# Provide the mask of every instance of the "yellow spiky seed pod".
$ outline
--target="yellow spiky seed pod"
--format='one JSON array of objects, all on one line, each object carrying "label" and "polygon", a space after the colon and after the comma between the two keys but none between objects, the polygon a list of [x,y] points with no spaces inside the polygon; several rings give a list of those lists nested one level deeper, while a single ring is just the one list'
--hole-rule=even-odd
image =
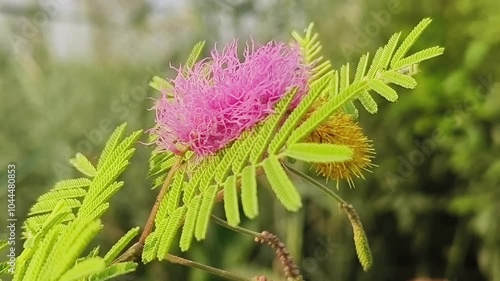
[{"label": "yellow spiky seed pod", "polygon": [[[307,138],[308,142],[337,144],[341,145],[345,145],[353,149],[353,155],[352,160],[344,162],[326,163],[317,163],[313,164],[319,174],[331,179],[338,181],[342,179],[346,180],[350,187],[354,187],[353,176],[359,178],[364,178],[362,171],[366,171],[371,172],[370,168],[376,165],[371,163],[375,153],[372,142],[364,135],[361,128],[351,116],[341,111],[334,114],[314,130]],[[313,110],[321,105],[325,101],[320,101],[313,106]]]}]

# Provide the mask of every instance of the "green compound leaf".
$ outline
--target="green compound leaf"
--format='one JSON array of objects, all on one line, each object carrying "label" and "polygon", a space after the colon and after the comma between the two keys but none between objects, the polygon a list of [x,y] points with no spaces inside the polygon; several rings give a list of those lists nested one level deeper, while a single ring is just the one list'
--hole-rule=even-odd
[{"label": "green compound leaf", "polygon": [[296,143],[290,145],[285,152],[285,155],[292,158],[308,162],[319,163],[345,162],[352,159],[353,151],[352,149],[344,145],[339,145],[324,143]]},{"label": "green compound leaf", "polygon": [[[48,215],[43,222],[40,222],[40,228],[35,230],[32,234],[35,234],[35,237],[27,239],[27,243],[31,239],[36,239],[41,237],[47,233],[50,229],[56,225],[60,224],[67,218],[70,213],[72,215],[71,210],[64,200],[62,200],[57,202],[51,211]],[[29,243],[26,244],[29,245]]]},{"label": "green compound leaf", "polygon": [[205,45],[205,41],[199,41],[201,42],[196,43],[191,52],[183,68],[183,76],[186,76],[188,72],[194,65],[198,59]]},{"label": "green compound leaf", "polygon": [[250,157],[250,162],[255,165],[259,162],[264,154],[268,150],[268,146],[272,139],[276,137],[276,130],[282,122],[282,118],[285,114],[297,92],[297,88],[295,88],[288,92],[286,97],[284,98],[277,104],[275,109],[276,113],[270,116],[264,124],[259,132],[259,136],[256,138],[255,143],[251,152]]},{"label": "green compound leaf", "polygon": [[415,27],[405,39],[400,46],[396,51],[391,62],[391,68],[394,68],[394,66],[398,61],[404,57],[404,56],[417,40],[426,28],[431,22],[431,18],[425,18]]},{"label": "green compound leaf", "polygon": [[408,89],[412,89],[416,87],[417,83],[415,79],[410,76],[402,74],[398,72],[390,71],[384,71],[382,74],[382,78],[387,81],[403,87]]},{"label": "green compound leaf", "polygon": [[82,252],[101,228],[100,221],[90,220],[89,218],[79,219],[77,218],[69,224],[59,236],[59,241],[51,251],[46,261],[41,274],[41,280],[50,280],[53,278],[58,278],[66,272],[71,267]]},{"label": "green compound leaf", "polygon": [[398,97],[396,91],[386,84],[378,80],[373,80],[369,82],[372,89],[387,100],[391,102],[397,101]]},{"label": "green compound leaf", "polygon": [[354,101],[347,101],[342,107],[346,114],[351,115],[353,119],[357,119],[359,116],[359,112],[355,106],[353,102]]},{"label": "green compound leaf", "polygon": [[202,196],[198,195],[192,199],[188,206],[188,209],[184,223],[180,240],[180,246],[182,252],[187,251],[190,247],[192,240],[196,224],[196,220],[199,210],[201,203],[201,197]]},{"label": "green compound leaf", "polygon": [[330,72],[324,76],[313,83],[309,91],[303,98],[299,104],[292,112],[287,118],[284,123],[281,127],[278,132],[273,138],[269,146],[269,150],[271,154],[276,154],[282,147],[289,137],[292,132],[300,122],[317,99],[319,97],[323,94],[329,90],[328,87],[333,76],[333,73]]},{"label": "green compound leaf", "polygon": [[236,183],[236,176],[229,176],[226,180],[224,184],[224,206],[227,222],[232,226],[237,226],[240,222],[240,217],[238,199],[238,193]]},{"label": "green compound leaf", "polygon": [[50,200],[36,203],[30,210],[29,216],[30,214],[30,216],[38,214],[47,213],[52,211],[55,207],[57,203],[63,201],[71,208],[76,208],[81,206],[80,200],[69,198],[66,199],[52,200]]},{"label": "green compound leaf", "polygon": [[145,264],[151,262],[156,256],[158,250],[159,242],[159,232],[160,231],[156,230],[150,234],[146,239],[144,247],[142,253],[142,262]]},{"label": "green compound leaf", "polygon": [[375,77],[377,73],[381,68],[380,65],[381,67],[380,61],[383,54],[383,52],[384,48],[380,47],[379,47],[376,52],[374,56],[371,64],[368,70],[366,77],[369,79],[375,78]]},{"label": "green compound leaf", "polygon": [[159,248],[157,256],[159,260],[163,260],[167,255],[179,228],[185,215],[186,207],[184,206],[177,209],[167,220],[163,220],[160,224],[166,224],[165,228],[161,227],[158,228],[163,229],[163,231],[160,237],[159,244]]},{"label": "green compound leaf", "polygon": [[244,213],[248,218],[252,219],[258,216],[259,211],[258,208],[257,182],[256,179],[256,167],[252,165],[246,167],[242,170],[241,177],[241,199]]},{"label": "green compound leaf", "polygon": [[110,157],[110,154],[116,149],[120,139],[121,139],[125,131],[125,130],[127,123],[125,123],[116,128],[106,143],[106,144],[100,157],[98,162],[97,169],[100,169],[104,163],[108,161],[108,157]]},{"label": "green compound leaf", "polygon": [[[30,244],[36,244],[36,251],[33,251],[34,253],[30,262],[27,268],[26,267],[25,279],[37,280],[39,275],[43,268],[43,266],[52,249],[56,246],[57,240],[62,228],[62,225],[56,225],[50,229],[46,235],[44,235],[43,239],[36,239]],[[37,238],[42,238],[40,234]]]},{"label": "green compound leaf", "polygon": [[1,250],[8,245],[8,240],[4,239],[6,240],[3,239],[1,240],[0,241],[0,250]]},{"label": "green compound leaf", "polygon": [[364,108],[371,114],[373,114],[377,113],[378,109],[378,106],[374,99],[369,95],[367,91],[364,92],[359,95],[359,99]]},{"label": "green compound leaf", "polygon": [[311,81],[315,81],[330,71],[331,67],[330,61],[324,59],[320,54],[322,47],[319,41],[319,35],[313,31],[314,27],[314,23],[311,23],[306,30],[303,37],[297,32],[293,32],[292,36],[296,39],[300,46],[304,55],[305,61],[308,65],[314,65],[311,72],[312,74]]},{"label": "green compound leaf", "polygon": [[68,189],[82,187],[88,187],[91,183],[92,181],[87,178],[79,178],[75,179],[71,179],[59,181],[54,187],[53,190],[60,189]]},{"label": "green compound leaf", "polygon": [[173,153],[159,152],[153,152],[149,162],[150,168],[147,176],[150,177],[158,176],[164,173],[170,168],[171,168],[177,159]]},{"label": "green compound leaf", "polygon": [[363,57],[360,58],[356,68],[355,77],[353,82],[357,82],[361,80],[365,75],[368,64],[369,55],[368,53],[361,56]]},{"label": "green compound leaf", "polygon": [[136,227],[137,228],[133,228],[127,232],[124,236],[120,238],[118,242],[112,246],[112,248],[108,251],[104,257],[104,262],[105,260],[106,264],[110,264],[122,251],[130,242],[131,240],[139,234],[140,228]]},{"label": "green compound leaf", "polygon": [[[89,254],[81,256],[83,252],[88,249],[96,235],[102,227],[98,219],[109,206],[109,199],[115,192],[123,186],[123,182],[114,181],[128,164],[135,149],[131,147],[141,134],[140,130],[120,142],[126,124],[116,129],[108,141],[100,158],[97,169],[90,163],[86,157],[78,153],[71,161],[74,167],[93,179],[81,178],[65,180],[57,183],[53,189],[38,198],[37,203],[30,209],[30,217],[25,220],[23,235],[26,239],[23,252],[17,259],[14,281],[59,280],[106,280],[114,276],[121,275],[134,269],[136,264],[121,265],[106,267],[106,259],[97,256],[99,247],[95,247]],[[117,243],[106,257],[110,262],[138,232],[139,228],[128,234]],[[71,209],[79,208],[78,213]]]},{"label": "green compound leaf", "polygon": [[382,69],[386,69],[388,66],[390,62],[398,41],[401,34],[400,32],[391,36],[391,37],[385,47],[381,55],[380,62],[379,61],[381,70]]},{"label": "green compound leaf", "polygon": [[85,196],[87,192],[86,191],[85,189],[76,187],[78,188],[53,189],[39,197],[37,201],[40,202],[52,200],[58,200],[68,198],[77,198]]},{"label": "green compound leaf", "polygon": [[76,264],[58,279],[60,281],[76,281],[88,277],[93,274],[97,273],[105,269],[105,263],[103,259],[99,257],[93,257],[95,258],[90,258],[81,262]]},{"label": "green compound leaf", "polygon": [[173,88],[173,86],[167,81],[157,76],[154,76],[149,84],[153,89],[160,91]]},{"label": "green compound leaf", "polygon": [[346,90],[333,97],[321,106],[315,111],[311,115],[307,120],[303,122],[300,126],[293,131],[287,141],[287,144],[291,144],[299,141],[308,135],[322,123],[327,119],[340,107],[347,102],[351,100],[355,97],[360,93],[368,90],[368,82],[366,81],[353,82]]},{"label": "green compound leaf", "polygon": [[[43,226],[44,223],[50,218],[51,214],[44,214],[40,215],[37,215],[27,218],[24,224],[25,229],[26,227],[26,232],[23,233],[23,237],[28,239],[29,241],[29,236],[33,234],[38,232]],[[70,208],[69,211],[60,221],[60,223],[68,222],[69,221],[73,220],[75,217]]]},{"label": "green compound leaf", "polygon": [[[104,269],[97,273],[92,275],[88,278],[88,281],[102,281],[109,280],[112,278],[131,272],[133,272],[137,266],[137,263],[129,262],[125,262],[121,263],[113,264]],[[115,279],[118,281],[121,279]],[[122,280],[126,280],[125,278]]]},{"label": "green compound leaf", "polygon": [[432,47],[418,52],[403,59],[402,59],[393,65],[394,70],[395,69],[399,69],[407,67],[421,62],[440,55],[444,53],[444,48],[435,46],[437,47]]},{"label": "green compound leaf", "polygon": [[278,199],[287,210],[292,211],[297,211],[302,207],[301,198],[295,187],[283,168],[277,157],[272,156],[266,159],[263,163],[264,171],[269,182],[272,188]]},{"label": "green compound leaf", "polygon": [[8,263],[8,261],[5,261],[0,263],[0,275],[2,274],[6,274],[9,270],[11,267]]},{"label": "green compound leaf", "polygon": [[94,177],[96,174],[96,170],[94,166],[91,163],[83,154],[79,153],[77,153],[75,157],[75,158],[70,159],[70,163],[78,170],[82,173],[90,177]]},{"label": "green compound leaf", "polygon": [[202,200],[201,204],[197,218],[195,230],[195,238],[199,241],[205,239],[206,234],[212,211],[214,205],[217,192],[217,185],[212,185],[204,191]]}]

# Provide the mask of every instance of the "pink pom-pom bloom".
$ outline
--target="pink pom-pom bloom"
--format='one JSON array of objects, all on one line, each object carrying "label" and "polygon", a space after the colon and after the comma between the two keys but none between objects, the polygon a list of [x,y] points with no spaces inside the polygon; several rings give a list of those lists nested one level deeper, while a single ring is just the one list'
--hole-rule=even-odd
[{"label": "pink pom-pom bloom", "polygon": [[162,149],[177,152],[179,147],[188,147],[199,156],[205,156],[214,153],[236,139],[245,130],[251,127],[273,112],[274,105],[292,88],[297,87],[298,91],[296,98],[293,103],[295,106],[308,89],[307,82],[310,75],[308,66],[304,64],[302,54],[298,47],[281,43],[274,42],[255,48],[254,43],[247,44],[243,54],[243,62],[238,58],[237,47],[237,42],[233,41],[220,52],[214,49],[211,53],[211,57],[200,61],[187,71],[181,68],[177,69],[178,73],[176,78],[169,81],[174,87],[163,91],[162,96],[155,104],[157,125],[152,132],[158,135],[157,145]]}]

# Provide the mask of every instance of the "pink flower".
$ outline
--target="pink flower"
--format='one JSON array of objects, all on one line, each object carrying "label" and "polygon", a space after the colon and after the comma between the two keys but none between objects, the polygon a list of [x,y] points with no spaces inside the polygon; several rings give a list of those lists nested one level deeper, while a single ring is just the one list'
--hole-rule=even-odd
[{"label": "pink flower", "polygon": [[295,106],[308,89],[309,67],[304,65],[302,55],[298,47],[274,42],[255,48],[254,43],[247,44],[243,54],[243,62],[238,58],[236,41],[232,41],[220,52],[214,49],[211,53],[211,57],[198,62],[184,76],[182,67],[177,69],[178,73],[176,78],[170,81],[174,89],[165,90],[155,106],[157,126],[152,131],[159,136],[157,144],[161,149],[170,150],[176,152],[179,146],[190,147],[198,156],[205,156],[214,153],[236,139],[245,130],[251,127],[273,112],[274,105],[292,88],[298,87],[297,99],[293,102]]}]

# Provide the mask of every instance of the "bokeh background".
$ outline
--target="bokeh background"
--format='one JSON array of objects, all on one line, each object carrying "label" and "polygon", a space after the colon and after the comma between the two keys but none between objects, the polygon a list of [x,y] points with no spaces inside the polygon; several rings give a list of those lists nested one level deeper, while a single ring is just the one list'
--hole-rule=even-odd
[{"label": "bokeh background", "polygon": [[[373,116],[361,110],[360,123],[375,145],[377,167],[352,189],[341,183],[340,193],[356,207],[371,243],[374,260],[373,269],[365,274],[356,260],[350,225],[335,203],[304,183],[296,182],[305,198],[304,208],[297,214],[287,214],[266,190],[261,192],[261,215],[257,220],[244,222],[245,226],[259,231],[265,229],[275,232],[286,242],[301,268],[306,280],[316,281],[440,279],[452,281],[500,280],[500,47],[500,21],[498,0],[412,1],[393,0],[373,1],[330,1],[326,0],[294,1],[274,0],[138,1],[0,0],[0,156],[2,187],[6,185],[6,167],[9,162],[17,163],[17,214],[21,221],[35,199],[59,180],[76,176],[68,161],[79,150],[95,161],[108,136],[117,125],[128,121],[130,131],[153,126],[154,114],[149,110],[158,94],[146,84],[155,75],[166,77],[173,74],[170,65],[177,66],[184,61],[195,42],[206,39],[210,49],[217,41],[220,46],[235,37],[263,42],[273,39],[290,40],[291,30],[302,30],[313,21],[324,46],[324,54],[337,67],[346,62],[355,63],[364,52],[373,52],[395,32],[402,31],[406,34],[424,17],[432,17],[434,21],[416,46],[446,46],[445,55],[422,65],[417,76],[418,86],[414,91],[399,90],[400,98],[394,105],[380,100],[379,113]],[[276,280],[282,280],[271,249],[255,244],[251,239],[212,225],[206,242],[196,244],[184,257],[251,276],[265,274]],[[143,225],[156,194],[146,176],[148,159],[151,148],[140,145],[131,166],[124,175],[125,186],[115,198],[104,219],[105,226],[97,241],[105,251],[130,228]],[[220,279],[200,271],[155,261],[122,280],[179,280],[212,281]],[[0,195],[5,203],[6,190],[2,188]],[[1,211],[0,218],[5,221],[6,211]]]}]

